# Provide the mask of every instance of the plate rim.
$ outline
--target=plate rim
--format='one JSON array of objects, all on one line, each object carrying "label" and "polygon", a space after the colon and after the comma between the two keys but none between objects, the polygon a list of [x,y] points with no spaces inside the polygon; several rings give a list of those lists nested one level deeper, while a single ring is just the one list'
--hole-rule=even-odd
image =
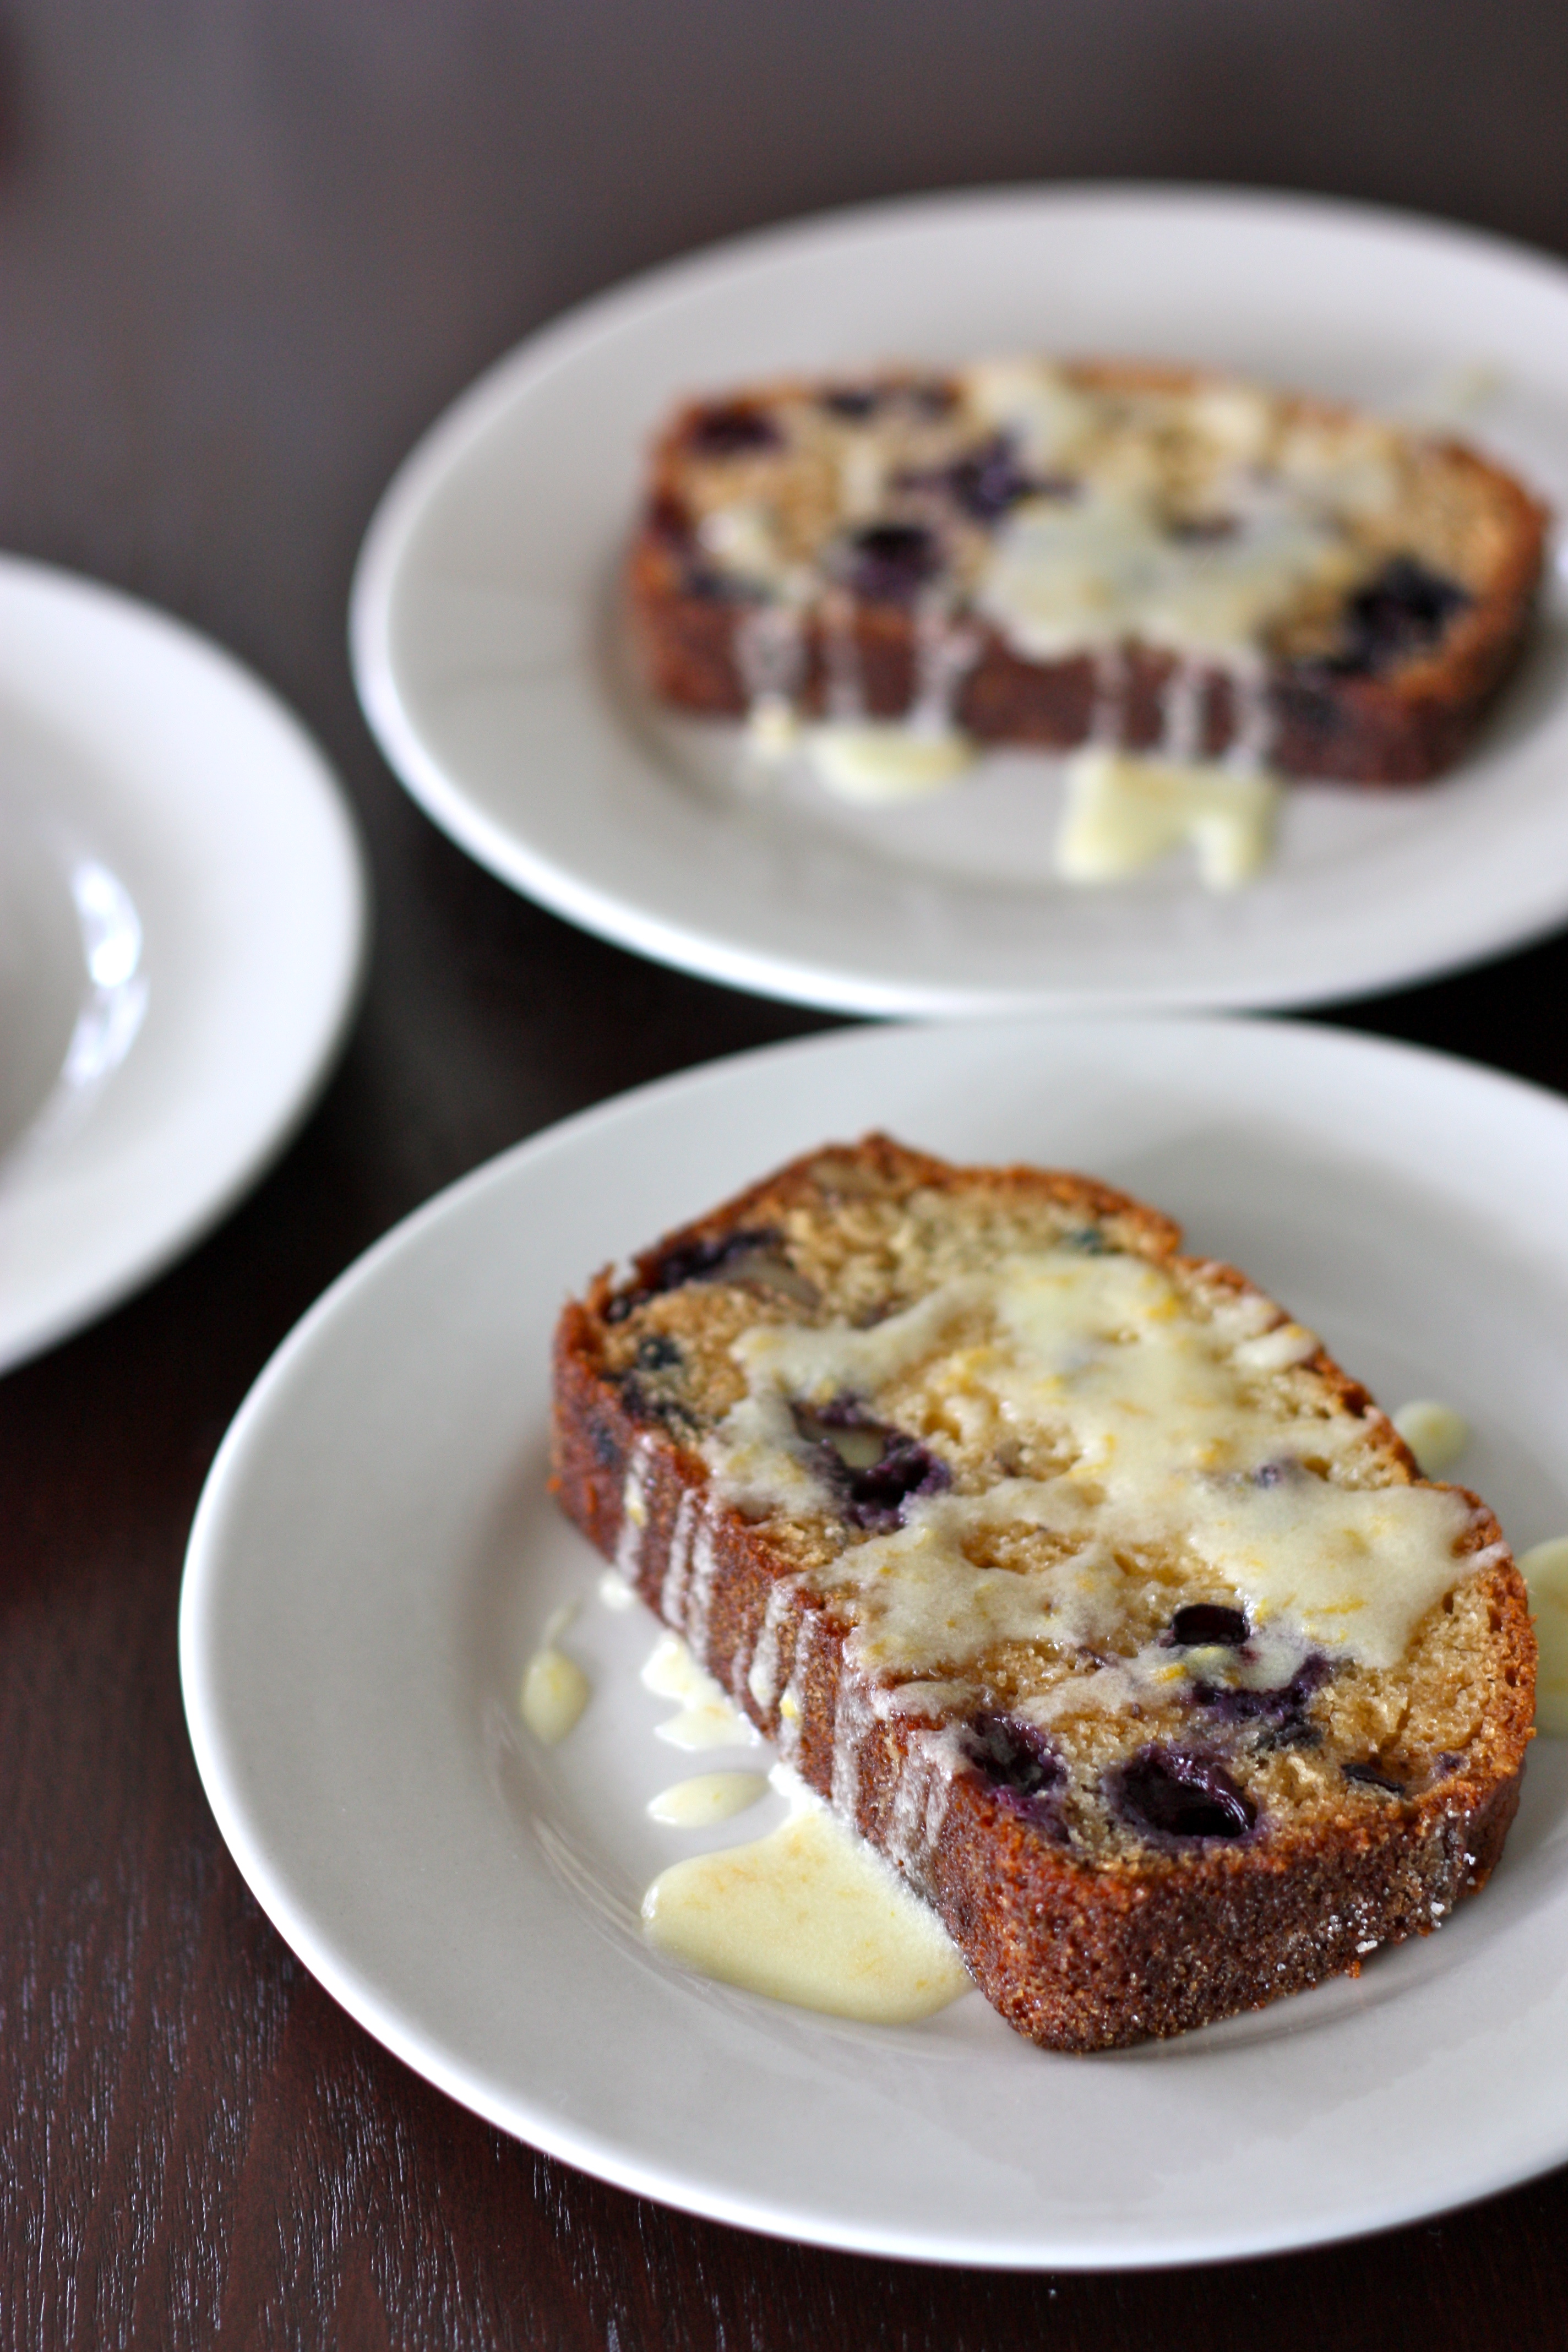
[{"label": "plate rim", "polygon": [[[220,1171],[177,1213],[149,1220],[114,1269],[89,1282],[61,1278],[49,1303],[13,1323],[0,1313],[0,1377],[25,1365],[99,1321],[144,1288],[206,1238],[282,1155],[313,1109],[342,1050],[363,999],[370,965],[374,913],[367,850],[359,819],[335,766],[303,719],[274,687],[222,643],[179,615],[132,592],[47,561],[0,551],[0,590],[13,589],[68,616],[74,609],[90,608],[111,626],[158,637],[178,660],[203,668],[236,703],[264,713],[290,748],[300,779],[336,836],[337,893],[333,933],[339,943],[334,985],[321,998],[308,1037],[303,1027],[289,1081],[274,1087],[271,1111],[257,1124],[244,1150],[226,1154]],[[0,1240],[4,1237],[7,1204],[0,1193]],[[12,1149],[25,1152],[29,1138],[25,1129]]]},{"label": "plate rim", "polygon": [[862,1016],[959,1019],[1053,1013],[1290,1010],[1341,1002],[1459,972],[1553,935],[1568,918],[1568,887],[1542,889],[1523,914],[1498,911],[1451,950],[1379,952],[1379,933],[1363,955],[1329,976],[1284,975],[1263,986],[1166,975],[1155,985],[1109,982],[1086,993],[1060,982],[1011,986],[980,980],[931,984],[840,968],[809,951],[758,950],[734,937],[659,912],[491,817],[426,744],[405,701],[394,647],[393,608],[408,542],[429,503],[470,442],[483,436],[525,391],[647,313],[773,256],[999,206],[1023,213],[1088,204],[1107,213],[1150,205],[1218,218],[1241,215],[1395,234],[1528,274],[1568,301],[1568,261],[1520,239],[1418,210],[1330,194],[1206,182],[1106,179],[993,183],[916,192],[817,210],[709,241],[593,293],[541,324],[490,362],[426,426],[384,488],[356,556],[347,611],[351,666],[363,712],[391,769],[425,814],[489,872],[578,928],[679,971],[783,1001]]},{"label": "plate rim", "polygon": [[[431,1231],[464,1215],[471,1201],[529,1168],[660,1107],[723,1087],[731,1073],[863,1048],[867,1040],[952,1026],[911,1022],[880,1029],[862,1026],[751,1048],[639,1086],[553,1123],[463,1175],[380,1236],[334,1280],[275,1350],[238,1408],[209,1469],[192,1527],[181,1580],[178,1636],[183,1705],[202,1786],[236,1865],[278,1931],[342,2009],[417,2074],[498,2128],[613,2185],[683,2211],[781,2240],[939,2266],[1019,2272],[1203,2266],[1350,2242],[1476,2203],[1537,2176],[1568,2156],[1568,2123],[1548,2147],[1532,2141],[1450,2197],[1412,2188],[1380,2210],[1325,2229],[1320,2221],[1239,2229],[1196,2248],[1175,2233],[1115,2248],[1053,2243],[1033,2255],[960,2239],[933,2246],[928,2231],[839,2225],[661,2171],[655,2163],[622,2150],[605,2127],[553,2118],[490,2084],[409,2016],[293,1897],[261,1832],[254,1831],[204,1675],[204,1649],[221,1593],[223,1528],[256,1432],[321,1333],[386,1266]],[[1375,1065],[1422,1065],[1438,1084],[1462,1083],[1563,1122],[1568,1103],[1547,1087],[1443,1050],[1304,1022],[1268,1021],[1224,1012],[1181,1016],[1184,1030],[1282,1030],[1311,1053]],[[990,1024],[999,1029],[1079,1031],[1096,1024],[1063,1015],[1037,1015]],[[1152,1014],[1118,1016],[1117,1026],[1150,1029],[1169,1025]]]}]

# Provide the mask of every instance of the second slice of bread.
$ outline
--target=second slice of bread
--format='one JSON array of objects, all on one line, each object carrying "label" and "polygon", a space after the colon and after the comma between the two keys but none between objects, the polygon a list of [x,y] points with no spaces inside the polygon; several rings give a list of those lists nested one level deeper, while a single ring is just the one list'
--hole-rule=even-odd
[{"label": "second slice of bread", "polygon": [[680,408],[659,436],[627,573],[632,624],[648,680],[661,699],[695,712],[734,717],[781,701],[808,718],[952,723],[977,741],[1067,749],[1088,740],[1363,782],[1420,782],[1458,758],[1519,656],[1542,568],[1547,512],[1514,478],[1464,442],[1194,369],[1122,362],[1017,361],[930,373],[761,383]]}]

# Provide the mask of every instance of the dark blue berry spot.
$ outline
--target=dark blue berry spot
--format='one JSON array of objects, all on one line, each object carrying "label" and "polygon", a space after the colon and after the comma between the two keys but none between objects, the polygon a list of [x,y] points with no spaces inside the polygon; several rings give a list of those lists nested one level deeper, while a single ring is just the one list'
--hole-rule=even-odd
[{"label": "dark blue berry spot", "polygon": [[622,1449],[617,1436],[605,1421],[595,1419],[589,1424],[589,1438],[593,1452],[601,1467],[615,1472],[619,1470],[622,1460]]},{"label": "dark blue berry spot", "polygon": [[1269,1689],[1232,1688],[1198,1682],[1194,1686],[1194,1699],[1223,1724],[1257,1727],[1261,1735],[1260,1744],[1268,1748],[1310,1747],[1320,1743],[1322,1733],[1308,1713],[1308,1700],[1330,1677],[1331,1670],[1326,1657],[1313,1655],[1305,1660],[1288,1684]]},{"label": "dark blue berry spot", "polygon": [[1377,576],[1349,601],[1345,611],[1342,648],[1326,665],[1335,674],[1373,675],[1430,648],[1440,638],[1451,617],[1471,601],[1466,589],[1408,555],[1394,557]]},{"label": "dark blue berry spot", "polygon": [[716,1237],[700,1237],[679,1244],[659,1256],[645,1280],[645,1290],[650,1295],[670,1291],[692,1281],[714,1278],[742,1258],[752,1258],[776,1247],[780,1236],[772,1229],[742,1229]]},{"label": "dark blue berry spot", "polygon": [[910,601],[941,567],[941,551],[933,534],[921,524],[883,523],[867,526],[851,535],[847,549],[847,583],[856,596],[869,603],[899,603]]},{"label": "dark blue berry spot", "polygon": [[1173,1748],[1151,1747],[1107,1777],[1107,1794],[1118,1815],[1138,1832],[1163,1840],[1233,1839],[1247,1835],[1257,1821],[1257,1809],[1216,1759]]},{"label": "dark blue berry spot", "polygon": [[703,456],[721,458],[778,447],[782,438],[777,424],[762,410],[744,403],[715,404],[696,412],[687,429],[688,446]]},{"label": "dark blue berry spot", "polygon": [[952,464],[946,479],[956,503],[974,520],[987,523],[995,522],[1034,489],[1034,482],[1018,462],[1016,448],[1007,436],[1000,436]]},{"label": "dark blue berry spot", "polygon": [[949,499],[972,520],[989,525],[997,522],[1017,503],[1027,497],[1075,498],[1081,486],[1069,476],[1033,476],[1019,464],[1015,445],[1006,435],[999,435],[938,469],[907,470],[897,478],[900,488],[936,492]]},{"label": "dark blue berry spot", "polygon": [[1403,1795],[1405,1785],[1401,1780],[1388,1773],[1373,1761],[1370,1760],[1343,1763],[1342,1769],[1345,1779],[1353,1782],[1372,1786],[1396,1795]]},{"label": "dark blue berry spot", "polygon": [[819,395],[819,404],[824,410],[847,422],[864,422],[875,414],[883,404],[885,394],[881,388],[870,385],[845,385],[830,387]]},{"label": "dark blue berry spot", "polygon": [[1066,1771],[1042,1730],[1024,1721],[991,1709],[982,1709],[963,1726],[963,1739],[967,1755],[1009,1809],[1059,1837],[1065,1834],[1058,1807]]},{"label": "dark blue berry spot", "polygon": [[674,1339],[665,1334],[651,1334],[639,1340],[636,1360],[638,1370],[649,1373],[674,1368],[682,1362],[681,1350]]},{"label": "dark blue berry spot", "polygon": [[[780,1236],[773,1229],[746,1229],[714,1237],[700,1237],[679,1244],[642,1265],[639,1282],[610,1299],[603,1312],[606,1322],[621,1323],[651,1297],[681,1287],[689,1282],[717,1278],[730,1269],[740,1271],[738,1262],[750,1260],[745,1273],[761,1273],[768,1252],[777,1253]],[[783,1259],[779,1260],[781,1275],[787,1272]]]},{"label": "dark blue berry spot", "polygon": [[868,1469],[850,1473],[846,1514],[857,1527],[874,1534],[889,1534],[902,1523],[907,1503],[944,1491],[951,1485],[951,1471],[915,1440],[893,1433],[879,1461]]},{"label": "dark blue berry spot", "polygon": [[850,1524],[870,1534],[889,1534],[902,1524],[908,1503],[945,1491],[952,1483],[949,1466],[910,1435],[874,1418],[858,1400],[841,1396],[820,1407],[796,1403],[791,1408],[798,1431],[815,1448],[818,1467],[838,1496],[840,1511]]},{"label": "dark blue berry spot", "polygon": [[1210,1645],[1241,1646],[1248,1639],[1249,1626],[1244,1611],[1219,1604],[1190,1604],[1176,1611],[1170,1629],[1175,1645],[1182,1647]]},{"label": "dark blue berry spot", "polygon": [[916,382],[902,388],[902,396],[917,413],[934,417],[947,415],[955,404],[955,394],[951,385],[939,377]]}]

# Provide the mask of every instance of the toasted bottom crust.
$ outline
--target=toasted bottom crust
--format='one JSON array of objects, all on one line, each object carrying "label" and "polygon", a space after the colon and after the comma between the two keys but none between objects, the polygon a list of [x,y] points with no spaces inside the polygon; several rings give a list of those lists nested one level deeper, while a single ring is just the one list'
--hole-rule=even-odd
[{"label": "toasted bottom crust", "polygon": [[[619,1382],[601,1369],[612,1285],[602,1276],[585,1303],[569,1304],[556,1333],[552,1483],[564,1509],[817,1792],[906,1875],[942,1917],[985,1995],[1021,2032],[1052,2049],[1088,2052],[1182,2032],[1360,1967],[1370,1949],[1436,1928],[1492,1871],[1517,1806],[1531,1706],[1533,1643],[1523,1586],[1493,1519],[1478,1502],[1468,1545],[1498,1553],[1479,1572],[1499,1679],[1485,1740],[1436,1787],[1310,1823],[1278,1822],[1267,1837],[1237,1846],[1209,1840],[1201,1852],[1087,1864],[1032,1825],[928,1723],[890,1707],[846,1659],[847,1623],[797,1576],[767,1531],[716,1500],[702,1460],[633,1412]],[[984,1182],[1000,1195],[1023,1191],[1110,1223],[1129,1247],[1169,1259],[1180,1236],[1158,1213],[1087,1181],[1036,1171],[962,1171],[872,1137],[836,1160],[959,1189]],[[661,1243],[660,1252],[713,1239],[814,1180],[813,1155]],[[1315,1367],[1350,1411],[1365,1407],[1365,1393],[1321,1354]],[[1385,1423],[1386,1443],[1408,1475],[1408,1456]],[[1232,1268],[1205,1267],[1217,1280],[1247,1286]],[[643,1281],[659,1253],[638,1261]]]},{"label": "toasted bottom crust", "polygon": [[[1267,680],[1270,765],[1287,775],[1365,783],[1426,782],[1457,761],[1521,659],[1539,569],[1539,546],[1522,551],[1508,578],[1457,625],[1444,652],[1382,677],[1338,673],[1328,667],[1278,666]],[[750,707],[735,642],[743,606],[687,593],[669,551],[650,532],[634,547],[628,573],[630,625],[642,668],[656,698],[695,714],[737,719]],[[1052,662],[1029,662],[1011,651],[994,629],[981,627],[978,653],[958,689],[953,718],[975,740],[1066,751],[1088,740],[1098,703],[1094,660],[1086,655]],[[896,719],[909,712],[914,690],[916,651],[912,623],[899,608],[862,606],[853,626],[864,708],[873,719]],[[1169,653],[1131,646],[1123,658],[1119,739],[1126,750],[1155,751],[1165,736],[1164,691],[1178,664]],[[1204,676],[1198,748],[1206,758],[1221,756],[1236,740],[1240,723],[1233,681],[1217,667]],[[824,712],[827,665],[820,632],[813,623],[805,629],[800,706],[809,717]]]}]

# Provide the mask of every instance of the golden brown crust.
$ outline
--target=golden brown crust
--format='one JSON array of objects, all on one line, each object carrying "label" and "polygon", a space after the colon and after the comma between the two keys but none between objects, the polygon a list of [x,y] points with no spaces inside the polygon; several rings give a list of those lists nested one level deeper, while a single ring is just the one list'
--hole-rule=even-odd
[{"label": "golden brown crust", "polygon": [[[1373,783],[1428,782],[1461,756],[1521,656],[1543,567],[1550,511],[1513,477],[1458,439],[1431,440],[1430,459],[1482,497],[1489,513],[1489,548],[1466,583],[1471,597],[1427,656],[1405,657],[1385,674],[1363,675],[1277,660],[1267,680],[1273,736],[1269,762],[1287,775]],[[626,562],[627,623],[649,688],[661,701],[709,717],[741,718],[750,703],[736,648],[742,605],[691,592],[684,552],[661,520],[681,509],[687,437],[704,403],[684,404],[661,432],[651,456],[649,498]],[[954,718],[975,740],[1066,751],[1087,740],[1096,715],[1094,667],[1087,654],[1038,662],[1017,654],[989,621],[970,614],[979,650],[961,686]],[[914,621],[907,608],[858,604],[848,625],[868,713],[878,719],[901,717],[912,704],[917,660]],[[1163,738],[1163,694],[1179,663],[1170,653],[1138,645],[1128,647],[1120,738],[1128,750],[1154,750]],[[1063,373],[1088,387],[1183,394],[1224,381],[1199,369],[1094,360],[1068,363]],[[1217,758],[1234,742],[1240,721],[1232,681],[1218,666],[1206,674],[1201,694],[1200,752]],[[800,707],[813,717],[826,709],[828,664],[824,629],[813,615],[803,632]],[[1331,403],[1282,396],[1281,415],[1332,427],[1354,421],[1354,411]],[[808,394],[814,387],[799,379],[778,379],[739,396],[742,407]]]},{"label": "golden brown crust", "polygon": [[[1475,1580],[1490,1623],[1492,1685],[1479,1733],[1425,1791],[1343,1806],[1304,1829],[1283,1820],[1258,1840],[1086,1863],[1020,1815],[976,1769],[936,1774],[918,1720],[883,1708],[846,1656],[847,1624],[798,1579],[769,1531],[711,1500],[704,1461],[633,1410],[622,1383],[605,1374],[606,1309],[649,1280],[667,1253],[774,1219],[826,1181],[927,1188],[993,1191],[1050,1202],[1113,1225],[1121,1244],[1239,1292],[1256,1288],[1234,1268],[1176,1256],[1180,1230],[1157,1212],[1084,1178],[1024,1168],[961,1170],[877,1137],[805,1156],[643,1255],[627,1286],[603,1276],[563,1313],[554,1345],[553,1486],[564,1508],[601,1552],[615,1558],[625,1530],[629,1472],[643,1524],[620,1558],[656,1613],[669,1602],[670,1566],[700,1513],[713,1555],[700,1630],[671,1609],[668,1622],[697,1641],[704,1664],[764,1735],[784,1741],[797,1770],[905,1873],[940,1913],[985,1994],[1021,2032],[1052,2049],[1095,2050],[1183,2031],[1359,1967],[1371,1948],[1439,1927],[1457,1903],[1486,1883],[1515,1811],[1533,1708],[1534,1643],[1523,1582],[1489,1511],[1462,1488],[1474,1512],[1462,1549],[1489,1555]],[[1408,1450],[1359,1387],[1321,1350],[1310,1366],[1350,1412],[1364,1413],[1389,1477],[1418,1478]],[[944,1792],[940,1832],[927,1848],[909,1838],[911,1804],[939,1777]],[[778,1659],[758,1695],[751,1671],[766,1628]]]}]

